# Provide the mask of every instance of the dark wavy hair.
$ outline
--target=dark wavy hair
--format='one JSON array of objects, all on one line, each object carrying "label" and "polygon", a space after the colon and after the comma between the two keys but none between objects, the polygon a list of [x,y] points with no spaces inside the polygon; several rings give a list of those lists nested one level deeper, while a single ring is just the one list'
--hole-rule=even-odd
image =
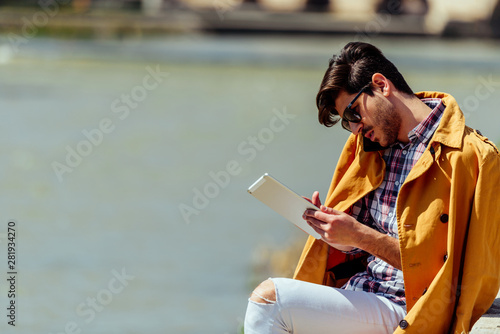
[{"label": "dark wavy hair", "polygon": [[[404,93],[412,95],[413,92],[401,74],[393,63],[386,58],[378,48],[370,44],[361,42],[351,42],[345,45],[338,56],[333,56],[329,61],[329,66],[325,73],[318,93],[316,97],[316,104],[319,112],[318,116],[320,124],[330,127],[337,123],[340,119],[338,111],[335,108],[335,100],[341,90],[345,90],[348,94],[355,94],[365,86],[371,82],[373,74],[380,73],[392,82],[396,89]],[[373,96],[372,90],[366,90],[367,94]]]}]

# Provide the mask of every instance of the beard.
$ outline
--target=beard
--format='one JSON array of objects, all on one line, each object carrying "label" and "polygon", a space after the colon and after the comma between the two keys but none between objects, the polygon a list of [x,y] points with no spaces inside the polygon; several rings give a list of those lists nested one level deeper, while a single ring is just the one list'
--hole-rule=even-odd
[{"label": "beard", "polygon": [[382,132],[381,137],[377,140],[381,146],[386,147],[390,146],[398,141],[398,136],[400,131],[402,120],[400,115],[396,111],[393,105],[384,100],[380,100],[376,102],[377,111],[374,116],[373,119],[374,124],[368,128],[364,129],[363,133],[367,133],[374,128],[378,129]]}]

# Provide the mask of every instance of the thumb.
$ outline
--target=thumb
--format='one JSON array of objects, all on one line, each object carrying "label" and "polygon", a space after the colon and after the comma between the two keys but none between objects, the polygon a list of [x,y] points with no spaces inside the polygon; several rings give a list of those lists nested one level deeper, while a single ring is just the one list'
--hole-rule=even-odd
[{"label": "thumb", "polygon": [[322,206],[321,204],[320,209],[322,212],[332,214],[333,212],[332,210],[334,209],[327,207],[323,205]]}]

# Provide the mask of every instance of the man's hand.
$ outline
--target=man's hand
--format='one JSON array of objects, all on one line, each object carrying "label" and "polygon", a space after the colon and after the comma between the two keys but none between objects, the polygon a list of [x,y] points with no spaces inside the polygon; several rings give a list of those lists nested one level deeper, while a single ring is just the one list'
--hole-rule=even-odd
[{"label": "man's hand", "polygon": [[359,222],[354,218],[346,213],[323,206],[320,201],[318,192],[314,192],[311,202],[320,208],[320,210],[305,210],[303,217],[313,229],[321,235],[323,241],[335,248],[344,251],[352,250],[352,248],[359,248],[385,261],[396,268],[401,269],[401,264],[399,243],[397,239],[385,234],[379,232]]},{"label": "man's hand", "polygon": [[[335,243],[333,240],[328,240],[324,238],[325,231],[321,229],[320,229],[310,222],[308,216],[309,218],[310,214],[316,212],[315,210],[306,210],[304,214],[303,213],[303,218],[307,221],[309,225],[315,229],[322,237],[322,241],[323,240],[333,247],[338,249],[342,251],[350,251],[354,248],[353,247],[348,245]],[[323,206],[322,205],[319,196],[319,192],[315,191],[313,194],[311,199],[304,197],[307,200],[319,208],[325,207],[323,208],[330,209]],[[305,214],[309,212],[309,215]],[[319,221],[318,224],[320,224]]]}]

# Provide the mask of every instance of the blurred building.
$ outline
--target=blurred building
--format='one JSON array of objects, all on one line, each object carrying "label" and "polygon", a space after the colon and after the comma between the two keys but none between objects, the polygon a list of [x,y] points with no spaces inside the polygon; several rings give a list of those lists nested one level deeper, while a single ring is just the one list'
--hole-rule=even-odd
[{"label": "blurred building", "polygon": [[[379,33],[429,35],[439,35],[500,37],[500,0],[359,0],[355,1],[349,0],[0,0],[0,16],[3,8],[38,8],[52,4],[79,13],[90,14],[94,11],[110,10],[114,13],[122,12],[144,14],[150,17],[163,16],[163,20],[178,21],[177,25],[184,25],[198,29],[217,31],[255,31],[298,32],[352,33],[362,22],[372,22]],[[181,19],[174,19],[181,12],[194,14]],[[156,24],[165,26],[165,21],[148,22],[149,27]],[[9,21],[11,25],[14,19],[10,17]],[[386,20],[389,15],[392,20]]]}]

